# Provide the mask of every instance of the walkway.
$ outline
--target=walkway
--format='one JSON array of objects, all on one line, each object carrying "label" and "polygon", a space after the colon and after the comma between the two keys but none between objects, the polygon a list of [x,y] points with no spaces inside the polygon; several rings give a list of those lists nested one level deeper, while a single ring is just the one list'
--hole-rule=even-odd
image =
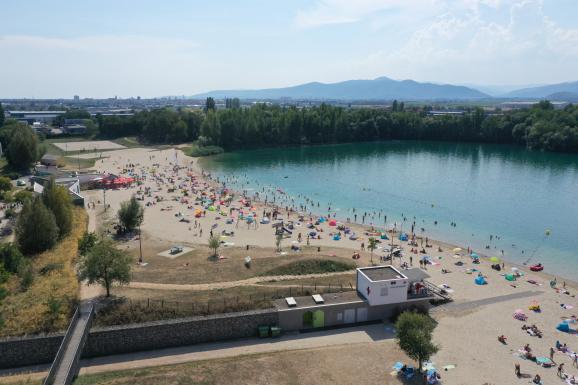
[{"label": "walkway", "polygon": [[92,304],[86,303],[81,305],[79,317],[74,321],[73,328],[70,332],[72,333],[68,343],[64,346],[65,350],[61,360],[54,362],[57,366],[54,379],[50,384],[59,385],[66,385],[71,383],[73,378],[76,374],[75,372],[77,368],[75,362],[80,355],[85,341],[84,337],[90,327],[92,312]]},{"label": "walkway", "polygon": [[[310,332],[305,334],[295,333],[284,334],[280,339],[264,339],[252,338],[220,342],[199,344],[181,347],[94,358],[81,361],[80,375],[177,364],[204,360],[224,358],[245,355],[320,348],[343,345],[377,343],[393,343],[394,329],[381,323],[339,329]],[[10,381],[40,378],[44,373],[29,373],[10,377],[0,377],[0,384],[6,381]]]},{"label": "walkway", "polygon": [[462,311],[471,309],[482,306],[511,300],[516,299],[539,296],[543,294],[543,291],[524,291],[505,295],[486,298],[478,300],[463,302],[456,302],[450,303],[436,307],[432,308],[430,312],[432,313],[441,312]]}]

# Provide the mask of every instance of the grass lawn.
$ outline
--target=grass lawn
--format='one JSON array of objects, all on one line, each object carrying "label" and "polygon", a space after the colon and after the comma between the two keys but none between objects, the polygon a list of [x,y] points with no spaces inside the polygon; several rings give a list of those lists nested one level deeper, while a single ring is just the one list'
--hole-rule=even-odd
[{"label": "grass lawn", "polygon": [[[77,242],[87,228],[87,214],[82,208],[74,208],[73,226],[71,234],[58,243],[55,248],[35,256],[33,262],[34,281],[26,291],[20,290],[20,278],[12,276],[6,285],[9,294],[2,302],[0,310],[4,316],[4,323],[0,331],[0,337],[65,330],[69,322],[69,317],[78,299],[79,286],[74,268],[74,264],[77,256]],[[41,273],[44,267],[45,273]]]},{"label": "grass lawn", "polygon": [[275,281],[263,282],[259,285],[268,286],[277,286],[281,285],[285,286],[289,285],[309,287],[309,288],[317,286],[322,287],[340,287],[352,289],[356,287],[356,273],[343,273],[345,274],[334,275],[323,277],[295,279],[291,280]]},{"label": "grass lawn", "polygon": [[[152,243],[145,240],[143,244],[143,253],[144,261],[150,264],[145,267],[134,267],[132,275],[132,281],[143,282],[190,284],[233,281],[246,279],[257,276],[268,275],[272,272],[290,273],[307,272],[303,269],[305,265],[282,268],[280,267],[293,262],[311,259],[333,261],[329,266],[341,266],[341,263],[350,264],[350,252],[346,250],[325,248],[322,252],[318,253],[316,248],[305,249],[301,252],[289,252],[285,255],[276,254],[273,248],[252,248],[248,251],[244,248],[222,248],[219,253],[225,256],[225,259],[216,261],[208,257],[211,253],[207,246],[195,245],[185,245],[192,247],[192,251],[173,259],[156,255],[170,248],[172,244],[159,242]],[[132,246],[129,252],[138,259],[138,243]],[[252,258],[250,269],[245,266],[244,259],[249,254]],[[340,270],[318,270],[309,273]],[[347,270],[354,268],[354,265],[348,265]]]}]

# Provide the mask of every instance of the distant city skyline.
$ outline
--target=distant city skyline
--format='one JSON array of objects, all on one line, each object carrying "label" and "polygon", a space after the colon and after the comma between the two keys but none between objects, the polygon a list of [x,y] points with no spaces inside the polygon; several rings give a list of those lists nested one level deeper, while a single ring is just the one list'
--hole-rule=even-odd
[{"label": "distant city skyline", "polygon": [[578,62],[578,4],[573,0],[327,0],[277,2],[262,0],[208,2],[176,0],[166,4],[148,0],[27,1],[5,0],[2,4],[0,31],[0,98],[82,98],[187,96],[217,89],[255,89],[291,86],[314,81],[329,83],[352,79],[372,79],[380,76],[448,84],[525,86],[578,80],[575,67]]}]

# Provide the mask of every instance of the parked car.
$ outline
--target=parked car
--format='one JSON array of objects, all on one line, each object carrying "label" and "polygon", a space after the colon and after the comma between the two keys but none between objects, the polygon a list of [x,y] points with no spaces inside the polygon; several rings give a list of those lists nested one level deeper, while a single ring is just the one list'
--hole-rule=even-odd
[{"label": "parked car", "polygon": [[177,254],[183,252],[183,247],[181,246],[173,246],[170,250],[170,254],[175,255],[173,254]]}]

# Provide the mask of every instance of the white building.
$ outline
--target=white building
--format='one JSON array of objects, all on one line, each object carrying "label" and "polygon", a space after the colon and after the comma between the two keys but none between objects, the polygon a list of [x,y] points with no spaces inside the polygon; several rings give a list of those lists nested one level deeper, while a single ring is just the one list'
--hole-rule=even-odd
[{"label": "white building", "polygon": [[409,278],[392,266],[388,265],[385,266],[380,266],[360,268],[357,269],[357,290],[359,294],[365,298],[370,306],[400,303],[407,301],[408,297]]}]

